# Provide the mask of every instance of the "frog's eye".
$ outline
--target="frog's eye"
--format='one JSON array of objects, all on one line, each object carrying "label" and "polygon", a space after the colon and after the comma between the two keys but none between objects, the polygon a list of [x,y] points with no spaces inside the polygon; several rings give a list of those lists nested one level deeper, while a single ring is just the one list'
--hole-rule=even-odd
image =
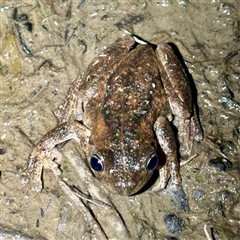
[{"label": "frog's eye", "polygon": [[146,163],[146,169],[149,171],[151,171],[155,169],[158,165],[159,161],[158,156],[154,153],[152,153],[149,157]]},{"label": "frog's eye", "polygon": [[90,166],[91,166],[93,170],[100,172],[103,171],[104,167],[103,166],[103,162],[101,158],[101,157],[96,154],[93,154],[93,155],[90,160]]}]

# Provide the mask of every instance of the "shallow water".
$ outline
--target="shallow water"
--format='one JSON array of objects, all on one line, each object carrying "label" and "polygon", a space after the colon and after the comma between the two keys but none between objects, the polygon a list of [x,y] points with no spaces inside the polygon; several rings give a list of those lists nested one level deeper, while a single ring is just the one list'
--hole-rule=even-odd
[{"label": "shallow water", "polygon": [[[206,239],[209,233],[209,239],[240,239],[240,163],[239,159],[240,147],[239,133],[240,95],[239,14],[239,1],[233,1],[192,1],[91,1],[4,1],[0,2],[1,16],[0,27],[1,121],[0,202],[1,200],[0,239],[99,239],[103,236],[108,239]],[[44,190],[37,194],[31,191],[31,185],[21,185],[20,176],[26,164],[33,145],[39,141],[44,134],[56,126],[57,122],[53,112],[60,103],[71,83],[76,77],[104,47],[112,43],[126,32],[134,34],[149,42],[156,43],[162,40],[172,42],[178,47],[196,87],[196,98],[202,127],[204,134],[204,140],[193,147],[198,156],[180,169],[183,179],[183,188],[175,194],[168,190],[158,193],[154,193],[147,189],[138,195],[126,197],[111,194],[93,178],[85,162],[81,160],[82,154],[74,143],[68,143],[62,151],[64,156],[61,167],[64,179],[70,184],[78,185],[83,192],[90,193],[93,197],[112,204],[115,208],[111,210],[85,202],[86,209],[91,209],[91,213],[102,228],[104,235],[74,206],[70,202],[68,198],[59,188],[52,173],[46,170],[44,174]],[[66,158],[73,158],[79,161],[77,172]]]}]

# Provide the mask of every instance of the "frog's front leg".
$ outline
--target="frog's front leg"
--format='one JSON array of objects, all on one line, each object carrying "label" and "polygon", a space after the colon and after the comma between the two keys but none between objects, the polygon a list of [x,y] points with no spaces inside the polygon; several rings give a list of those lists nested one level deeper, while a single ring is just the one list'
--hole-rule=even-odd
[{"label": "frog's front leg", "polygon": [[76,119],[80,121],[82,121],[82,117],[83,113],[82,106],[84,99],[85,101],[84,96],[82,93],[84,91],[80,91],[83,79],[84,73],[81,73],[73,82],[69,88],[67,92],[66,96],[62,101],[58,108],[54,113],[57,118],[58,119],[60,124],[67,122],[69,122],[72,114],[74,114],[75,118],[73,119]]},{"label": "frog's front leg", "polygon": [[49,168],[55,173],[53,174],[59,175],[60,171],[58,167],[58,163],[60,163],[61,159],[61,154],[56,147],[57,145],[72,139],[76,140],[81,147],[88,141],[90,135],[90,131],[82,124],[76,121],[73,122],[67,123],[62,124],[55,128],[44,136],[40,142],[34,147],[30,155],[28,165],[24,173],[23,172],[23,177],[22,182],[25,183],[30,180],[33,190],[37,192],[41,191],[42,187],[42,183],[41,178],[43,166],[45,168]]},{"label": "frog's front leg", "polygon": [[160,180],[156,187],[153,188],[153,191],[158,191],[164,189],[167,185],[170,176],[172,177],[172,181],[171,183],[174,190],[177,190],[181,184],[180,166],[178,161],[177,154],[176,140],[168,119],[164,117],[159,117],[155,123],[154,126],[154,130],[156,134],[156,136],[161,147],[166,156],[166,161],[165,165],[161,168],[159,172],[160,176]]}]

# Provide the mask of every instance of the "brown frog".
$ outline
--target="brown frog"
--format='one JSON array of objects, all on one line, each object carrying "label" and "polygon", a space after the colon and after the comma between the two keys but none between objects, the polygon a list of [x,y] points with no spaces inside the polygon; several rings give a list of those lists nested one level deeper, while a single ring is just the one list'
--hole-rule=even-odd
[{"label": "brown frog", "polygon": [[177,157],[178,153],[175,135],[171,126],[172,122],[178,129],[177,137],[179,142],[181,155],[190,155],[193,139],[200,140],[202,135],[194,106],[192,102],[191,90],[185,72],[170,45],[162,43],[157,46],[137,43],[133,36],[126,36],[119,39],[103,51],[73,83],[68,92],[66,97],[55,113],[59,120],[59,125],[43,137],[41,141],[33,148],[25,175],[25,183],[30,178],[35,191],[40,191],[42,187],[41,176],[43,166],[51,168],[57,176],[59,173],[58,164],[61,158],[57,146],[71,139],[76,140],[80,148],[83,148],[89,158],[89,163],[96,177],[111,191],[118,194],[131,195],[139,191],[147,182],[159,164],[159,157],[156,151],[159,145],[165,155],[165,164],[160,170],[160,181],[153,190],[161,190],[165,188],[170,177],[172,186],[177,189],[181,184],[180,165]]}]

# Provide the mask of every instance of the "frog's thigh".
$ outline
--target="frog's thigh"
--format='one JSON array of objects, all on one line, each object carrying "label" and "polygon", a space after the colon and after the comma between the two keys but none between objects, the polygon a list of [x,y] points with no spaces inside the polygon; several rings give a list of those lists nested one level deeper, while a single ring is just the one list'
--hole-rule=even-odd
[{"label": "frog's thigh", "polygon": [[160,180],[158,184],[153,190],[155,191],[164,189],[166,186],[171,175],[172,179],[172,182],[173,188],[177,189],[180,185],[181,183],[180,168],[179,163],[177,157],[177,153],[176,140],[170,124],[167,119],[163,117],[159,117],[155,123],[154,126],[154,130],[156,134],[159,143],[166,156],[166,162],[165,166],[161,169],[160,170]]},{"label": "frog's thigh", "polygon": [[161,74],[161,78],[171,109],[173,114],[182,118],[186,118],[190,117],[192,109],[192,100],[191,89],[186,75],[182,66],[170,45],[168,44],[159,44],[157,48],[157,54],[159,62],[159,66]]},{"label": "frog's thigh", "polygon": [[[29,158],[28,166],[23,176],[23,182],[27,182],[30,177],[33,186],[33,190],[39,192],[42,188],[42,183],[41,179],[42,167],[49,168],[53,171],[55,175],[59,175],[61,173],[57,169],[57,164],[61,159],[61,153],[57,150],[56,146],[61,143],[65,142],[72,139],[76,140],[80,146],[86,142],[90,135],[90,131],[83,125],[75,121],[74,122],[66,123],[62,124],[54,129],[44,136],[40,142],[34,147],[31,154]],[[54,163],[53,160],[57,160]]]}]

